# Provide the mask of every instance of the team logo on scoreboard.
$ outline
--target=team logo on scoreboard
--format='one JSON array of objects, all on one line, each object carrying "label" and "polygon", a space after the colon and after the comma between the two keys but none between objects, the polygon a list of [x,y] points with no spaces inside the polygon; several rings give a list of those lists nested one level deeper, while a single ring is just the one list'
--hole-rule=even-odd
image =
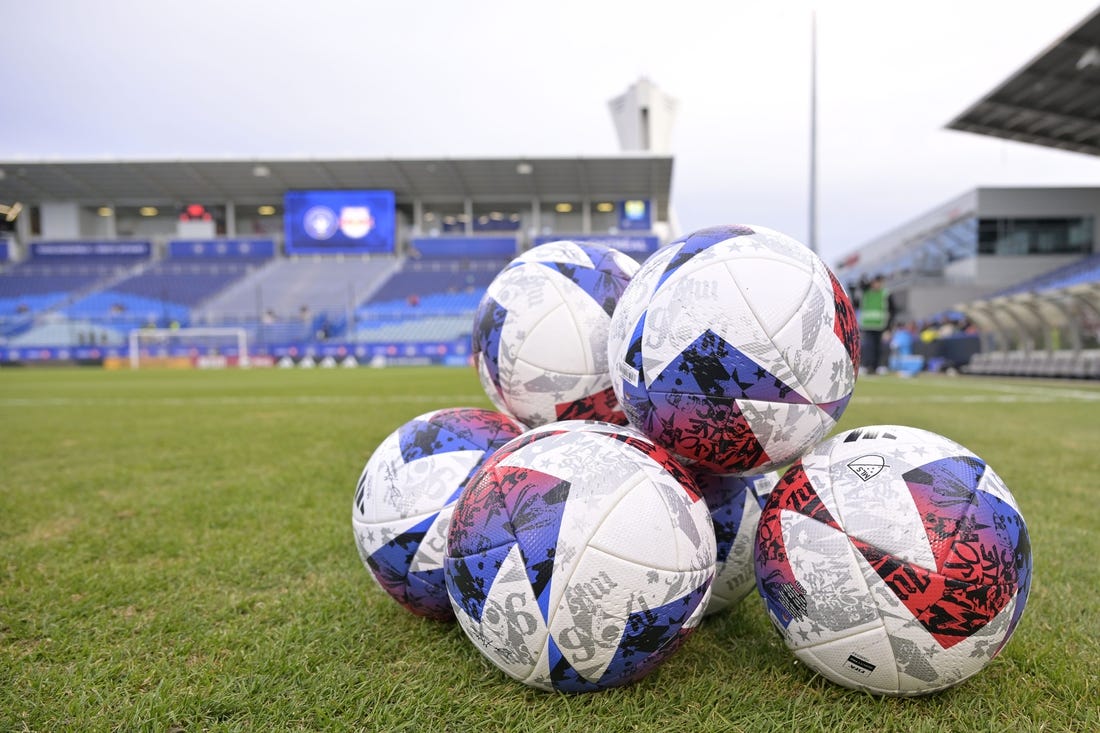
[{"label": "team logo on scoreboard", "polygon": [[304,229],[309,236],[316,240],[328,240],[336,231],[339,223],[334,211],[326,206],[313,206],[306,211],[303,218]]},{"label": "team logo on scoreboard", "polygon": [[373,228],[374,220],[367,206],[348,206],[341,209],[339,224],[341,232],[350,239],[359,239],[365,237]]}]

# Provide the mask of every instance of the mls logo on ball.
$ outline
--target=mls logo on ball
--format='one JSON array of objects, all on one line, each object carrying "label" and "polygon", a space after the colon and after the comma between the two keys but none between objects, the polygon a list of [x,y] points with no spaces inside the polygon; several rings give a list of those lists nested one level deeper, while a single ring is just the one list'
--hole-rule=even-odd
[{"label": "mls logo on ball", "polygon": [[868,481],[878,475],[885,467],[885,460],[882,456],[876,455],[866,455],[855,459],[847,464],[847,467],[860,478],[864,482]]}]

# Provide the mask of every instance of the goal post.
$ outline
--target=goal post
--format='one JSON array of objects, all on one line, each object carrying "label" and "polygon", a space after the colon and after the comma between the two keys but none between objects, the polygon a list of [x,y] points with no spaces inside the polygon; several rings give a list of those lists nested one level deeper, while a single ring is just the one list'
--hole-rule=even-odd
[{"label": "goal post", "polygon": [[224,366],[235,362],[238,367],[249,367],[248,334],[245,328],[217,327],[182,327],[178,328],[144,328],[131,330],[129,334],[129,361],[132,369],[139,369],[143,361],[155,360],[162,363],[185,360],[194,365],[204,359],[210,359],[211,365]]}]

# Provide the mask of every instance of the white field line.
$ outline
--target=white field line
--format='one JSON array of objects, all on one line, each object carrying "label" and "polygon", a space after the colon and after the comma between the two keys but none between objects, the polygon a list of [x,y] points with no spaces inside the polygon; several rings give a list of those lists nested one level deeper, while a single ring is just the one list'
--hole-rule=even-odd
[{"label": "white field line", "polygon": [[463,394],[459,395],[393,395],[311,396],[307,395],[287,396],[223,396],[167,397],[153,396],[145,398],[137,397],[70,398],[60,397],[26,398],[0,398],[0,408],[91,406],[95,407],[112,406],[225,406],[332,405],[353,404],[358,405],[427,404],[480,406],[485,399],[484,395]]},{"label": "white field line", "polygon": [[914,404],[918,403],[967,404],[982,404],[1005,403],[1030,404],[1096,402],[1100,401],[1100,395],[1090,395],[1084,398],[1067,395],[1053,395],[1005,394],[1001,395],[979,394],[953,395],[914,395],[907,397],[861,396],[857,394],[853,397],[852,403],[869,405],[882,404]]},{"label": "white field line", "polygon": [[[931,386],[927,382],[922,385],[919,379],[897,380],[893,383],[931,390],[941,388],[962,389],[973,393],[965,397],[977,398],[981,397],[980,392],[992,392],[1012,398],[1003,400],[992,399],[992,395],[987,395],[985,399],[970,399],[967,401],[1004,401],[1009,402],[1032,401],[1100,401],[1100,389],[1093,390],[1081,388],[1073,385],[1043,384],[1039,385],[1009,384],[990,382],[977,382],[969,380],[936,380]],[[939,395],[914,394],[914,399],[937,401],[950,401],[958,398]],[[858,381],[855,398],[858,398]],[[1024,399],[1026,398],[1047,398],[1045,399]]]}]

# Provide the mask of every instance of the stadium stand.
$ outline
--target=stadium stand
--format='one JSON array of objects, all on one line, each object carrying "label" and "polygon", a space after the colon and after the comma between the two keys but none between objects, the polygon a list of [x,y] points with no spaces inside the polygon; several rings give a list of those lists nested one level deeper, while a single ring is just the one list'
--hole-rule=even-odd
[{"label": "stadium stand", "polygon": [[1073,285],[1082,284],[1100,281],[1100,253],[1092,255],[1025,280],[1009,287],[990,294],[986,299],[990,299],[1026,293],[1037,293],[1069,287]]},{"label": "stadium stand", "polygon": [[127,256],[68,257],[62,262],[45,259],[33,259],[12,265],[0,274],[0,337],[11,339],[31,329],[36,315],[65,305],[86,294],[125,278],[145,265],[146,259]]},{"label": "stadium stand", "polygon": [[374,256],[362,258],[322,257],[303,256],[276,259],[226,288],[199,306],[193,314],[193,321],[211,324],[262,320],[265,313],[280,321],[302,318],[304,305],[311,315],[325,312],[345,314],[359,302],[368,297],[400,266],[400,260],[392,256]]},{"label": "stadium stand", "polygon": [[139,327],[151,323],[166,327],[171,322],[185,324],[190,321],[190,309],[261,265],[264,260],[255,258],[241,258],[235,261],[195,262],[164,261],[152,264],[139,273],[89,295],[66,307],[66,313],[73,319],[87,318],[121,326]]},{"label": "stadium stand", "polygon": [[432,316],[420,318],[413,318],[387,323],[375,323],[361,324],[355,334],[354,341],[373,343],[441,342],[449,342],[469,337],[472,331],[473,312],[465,315],[445,316]]},{"label": "stadium stand", "polygon": [[452,341],[469,335],[472,325],[473,314],[488,285],[507,261],[488,259],[456,259],[435,258],[423,260],[406,260],[356,311],[356,327],[352,336],[353,340],[363,342],[390,341]]},{"label": "stadium stand", "polygon": [[[180,331],[172,356],[189,357],[187,340],[207,328],[244,329],[256,363],[324,364],[327,357],[357,363],[467,364],[472,315],[491,278],[518,253],[554,238],[596,238],[635,255],[648,254],[674,234],[670,194],[673,159],[663,132],[672,120],[632,101],[612,113],[620,121],[646,116],[654,135],[607,156],[455,158],[296,158],[216,160],[0,161],[4,200],[22,201],[24,212],[0,238],[0,274],[20,273],[23,261],[46,253],[58,265],[75,266],[84,252],[102,256],[140,251],[144,259],[110,275],[91,274],[78,280],[0,290],[0,365],[53,361],[119,363],[133,346],[99,348],[149,326]],[[250,264],[236,258],[259,254]]]},{"label": "stadium stand", "polygon": [[20,348],[25,347],[88,346],[124,346],[128,337],[125,331],[114,328],[89,320],[72,320],[60,318],[54,322],[47,321],[40,325],[36,325],[6,341],[5,346]]}]

